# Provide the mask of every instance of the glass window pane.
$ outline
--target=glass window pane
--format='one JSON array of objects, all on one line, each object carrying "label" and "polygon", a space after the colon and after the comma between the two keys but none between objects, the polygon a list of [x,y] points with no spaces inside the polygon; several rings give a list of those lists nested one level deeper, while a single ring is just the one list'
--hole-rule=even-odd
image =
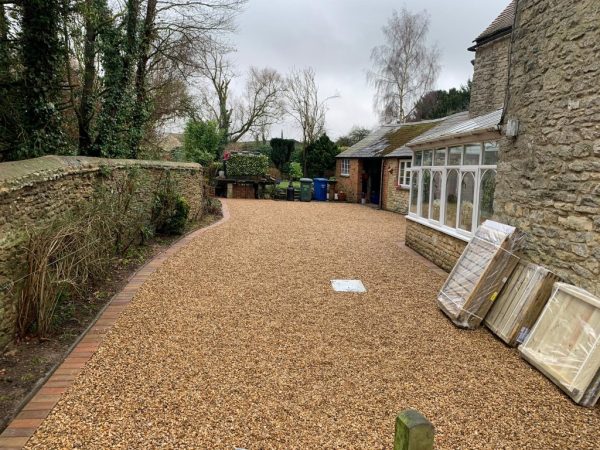
[{"label": "glass window pane", "polygon": [[458,209],[457,207],[458,197],[458,170],[449,170],[447,175],[446,188],[446,200],[445,223],[447,227],[456,228],[457,213]]},{"label": "glass window pane", "polygon": [[448,164],[449,165],[460,165],[461,163],[463,147],[459,146],[460,147],[452,147],[449,149]]},{"label": "glass window pane", "polygon": [[421,166],[422,164],[422,159],[423,155],[421,151],[415,153],[415,166]]},{"label": "glass window pane", "polygon": [[400,161],[399,160],[398,167],[398,178],[397,182],[399,185],[404,184],[404,180],[405,170],[404,162]]},{"label": "glass window pane", "polygon": [[472,230],[473,210],[474,200],[475,180],[474,173],[468,172],[462,175],[460,199],[459,224],[459,228],[469,232],[473,231]]},{"label": "glass window pane", "polygon": [[410,180],[410,169],[412,165],[411,161],[408,161],[404,163],[406,168],[405,171],[405,177],[404,184],[407,185],[409,184]]},{"label": "glass window pane", "polygon": [[496,165],[498,160],[498,155],[499,147],[497,142],[486,142],[484,145],[484,158],[483,165]]},{"label": "glass window pane", "polygon": [[422,174],[421,187],[422,196],[421,201],[421,217],[429,218],[430,191],[431,179],[431,170],[423,170]]},{"label": "glass window pane", "polygon": [[465,146],[463,165],[479,165],[480,161],[481,145],[479,144],[470,144]]},{"label": "glass window pane", "polygon": [[431,166],[432,164],[432,151],[430,150],[423,152],[423,166]]},{"label": "glass window pane", "polygon": [[435,150],[434,159],[434,165],[437,166],[444,166],[446,162],[445,161],[446,156],[445,155],[446,152],[445,149],[438,149],[440,150]]},{"label": "glass window pane", "polygon": [[494,210],[494,197],[496,181],[495,182],[496,170],[490,169],[484,172],[481,180],[479,198],[479,224],[482,224],[484,221],[492,218]]},{"label": "glass window pane", "polygon": [[418,197],[418,183],[419,173],[420,172],[416,171],[411,173],[411,195],[410,208],[410,212],[415,214],[417,213]]},{"label": "glass window pane", "polygon": [[442,179],[442,173],[437,171],[433,173],[432,188],[432,212],[431,219],[436,221],[440,221],[441,217],[441,213]]}]

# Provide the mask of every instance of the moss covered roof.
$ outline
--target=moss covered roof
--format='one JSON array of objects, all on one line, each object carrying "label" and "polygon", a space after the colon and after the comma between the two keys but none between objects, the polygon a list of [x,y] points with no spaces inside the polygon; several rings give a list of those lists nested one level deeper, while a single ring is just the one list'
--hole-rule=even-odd
[{"label": "moss covered roof", "polygon": [[426,121],[382,126],[373,132],[367,137],[343,152],[337,155],[338,158],[380,158],[402,148],[408,142],[439,124],[440,120]]}]

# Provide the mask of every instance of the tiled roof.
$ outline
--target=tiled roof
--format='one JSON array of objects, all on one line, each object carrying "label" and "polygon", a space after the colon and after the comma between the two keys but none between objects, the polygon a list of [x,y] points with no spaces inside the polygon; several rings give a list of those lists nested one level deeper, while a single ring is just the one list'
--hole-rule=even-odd
[{"label": "tiled roof", "polygon": [[476,38],[474,42],[478,44],[482,41],[484,41],[500,32],[509,30],[512,28],[515,16],[516,6],[516,0],[512,0],[511,2],[497,18]]},{"label": "tiled roof", "polygon": [[491,113],[481,116],[473,118],[469,118],[469,112],[455,114],[449,117],[436,127],[408,142],[407,146],[412,146],[422,144],[432,143],[446,139],[453,138],[489,131],[497,130],[502,116],[503,109],[499,109]]},{"label": "tiled roof", "polygon": [[431,120],[411,123],[388,125],[382,126],[370,134],[364,139],[343,152],[337,155],[337,158],[374,158],[383,157],[398,149],[404,147],[407,142],[432,128],[440,122],[440,120]]},{"label": "tiled roof", "polygon": [[412,149],[406,146],[397,149],[386,155],[385,158],[395,158],[412,157],[413,153]]}]

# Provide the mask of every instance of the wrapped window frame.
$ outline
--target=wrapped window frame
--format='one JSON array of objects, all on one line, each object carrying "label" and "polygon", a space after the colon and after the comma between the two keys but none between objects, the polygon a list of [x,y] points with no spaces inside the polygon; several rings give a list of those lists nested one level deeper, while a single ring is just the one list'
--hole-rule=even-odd
[{"label": "wrapped window frame", "polygon": [[562,283],[555,283],[552,295],[526,340],[519,348],[522,357],[544,374],[577,403],[583,406],[591,407],[595,405],[600,395],[600,299],[580,288]]}]

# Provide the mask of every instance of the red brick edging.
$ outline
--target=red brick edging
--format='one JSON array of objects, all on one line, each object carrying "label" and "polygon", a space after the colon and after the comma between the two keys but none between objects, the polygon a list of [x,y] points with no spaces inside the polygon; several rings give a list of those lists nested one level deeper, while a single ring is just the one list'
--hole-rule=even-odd
[{"label": "red brick edging", "polygon": [[172,256],[198,236],[213,228],[226,222],[230,217],[226,202],[222,200],[223,218],[210,226],[197,230],[181,238],[165,251],[154,258],[137,271],[129,280],[127,285],[113,297],[104,309],[100,312],[92,326],[86,330],[67,356],[63,361],[51,374],[0,435],[0,450],[22,449],[60,399],[62,394],[70,388],[76,378],[99,347],[105,335],[115,323],[121,313],[132,300],[137,291],[165,260]]}]

